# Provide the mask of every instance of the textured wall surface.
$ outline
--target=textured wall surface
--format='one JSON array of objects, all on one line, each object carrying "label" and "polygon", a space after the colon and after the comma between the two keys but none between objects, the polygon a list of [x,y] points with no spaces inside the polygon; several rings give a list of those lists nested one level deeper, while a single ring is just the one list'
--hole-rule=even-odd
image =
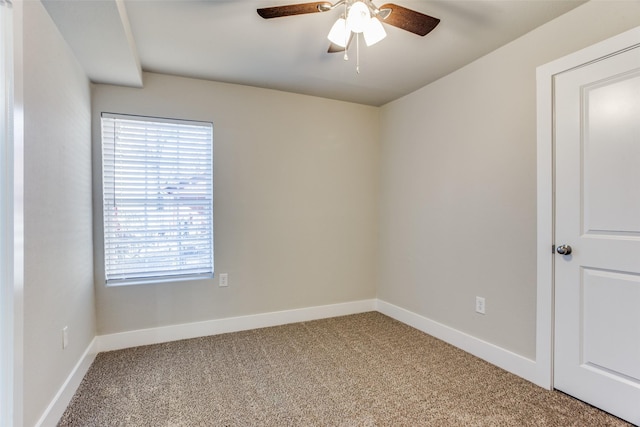
[{"label": "textured wall surface", "polygon": [[[169,325],[375,298],[377,248],[378,166],[378,108],[257,88],[145,73],[143,90],[96,84],[93,89],[95,207],[96,286],[99,333],[104,334]],[[99,121],[101,112],[108,112],[209,121],[214,125],[214,221],[216,277],[212,280],[114,287],[105,287],[102,269],[102,231],[100,175],[100,144]],[[229,273],[229,288],[219,288],[217,273]]]},{"label": "textured wall surface", "polygon": [[[93,284],[90,83],[40,2],[25,1],[24,6],[24,163],[25,170],[24,231],[25,244],[24,255],[25,284],[24,289],[24,425],[32,427],[48,406],[96,334]],[[69,346],[62,350],[62,329],[68,326]]]},{"label": "textured wall surface", "polygon": [[[589,2],[550,22],[436,82],[382,108],[381,127],[381,198],[379,298],[529,358],[535,359],[536,279],[536,67],[636,26],[640,15],[640,1]],[[475,296],[486,297],[486,315],[475,314]]]}]

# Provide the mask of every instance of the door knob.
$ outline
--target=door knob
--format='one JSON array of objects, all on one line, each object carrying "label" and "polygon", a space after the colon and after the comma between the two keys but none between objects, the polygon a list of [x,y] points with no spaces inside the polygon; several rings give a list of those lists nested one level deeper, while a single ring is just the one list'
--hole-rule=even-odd
[{"label": "door knob", "polygon": [[567,245],[559,245],[556,250],[558,254],[563,255],[568,255],[572,253],[572,249],[571,246]]}]

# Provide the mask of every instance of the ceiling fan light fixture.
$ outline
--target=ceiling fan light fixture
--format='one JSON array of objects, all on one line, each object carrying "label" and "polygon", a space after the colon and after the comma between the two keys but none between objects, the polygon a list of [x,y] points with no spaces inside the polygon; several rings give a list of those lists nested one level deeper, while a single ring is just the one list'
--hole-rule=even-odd
[{"label": "ceiling fan light fixture", "polygon": [[334,44],[343,48],[347,46],[350,35],[350,30],[347,29],[347,24],[344,18],[339,18],[334,24],[331,29],[329,33],[327,38]]},{"label": "ceiling fan light fixture", "polygon": [[361,33],[368,27],[371,16],[369,8],[364,2],[360,1],[355,1],[349,8],[346,19],[348,28],[355,33]]},{"label": "ceiling fan light fixture", "polygon": [[340,17],[333,25],[327,37],[331,42],[327,53],[344,52],[344,59],[348,61],[348,52],[351,41],[355,38],[356,64],[356,70],[359,74],[359,53],[360,39],[359,34],[363,33],[364,40],[367,46],[372,46],[386,37],[386,32],[382,24],[383,23],[411,32],[420,36],[424,36],[433,30],[439,23],[440,19],[391,3],[383,5],[380,9],[370,0],[338,0],[334,3],[324,0],[325,1],[293,4],[263,8],[258,8],[256,13],[263,18],[267,19],[318,12],[327,12],[341,6],[344,10]]},{"label": "ceiling fan light fixture", "polygon": [[386,32],[382,24],[378,18],[372,17],[369,22],[363,33],[365,42],[367,46],[371,46],[377,43],[386,37]]}]

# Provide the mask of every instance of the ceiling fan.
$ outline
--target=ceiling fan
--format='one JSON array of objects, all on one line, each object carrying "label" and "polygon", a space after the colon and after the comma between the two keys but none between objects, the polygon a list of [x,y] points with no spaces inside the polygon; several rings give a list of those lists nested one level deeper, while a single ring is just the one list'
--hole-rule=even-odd
[{"label": "ceiling fan", "polygon": [[328,36],[331,43],[328,52],[341,52],[347,49],[354,35],[363,34],[366,43],[369,47],[387,36],[381,23],[388,24],[421,36],[425,36],[437,26],[441,20],[406,8],[392,3],[385,4],[378,8],[371,0],[341,0],[333,4],[327,1],[304,3],[262,8],[257,9],[258,15],[265,19],[320,12],[327,12],[343,6],[344,10],[340,17],[333,26]]}]

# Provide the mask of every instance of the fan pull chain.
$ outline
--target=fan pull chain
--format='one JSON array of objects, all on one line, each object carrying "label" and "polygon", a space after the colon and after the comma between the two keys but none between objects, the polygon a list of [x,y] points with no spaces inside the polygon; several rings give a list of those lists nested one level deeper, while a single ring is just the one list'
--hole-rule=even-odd
[{"label": "fan pull chain", "polygon": [[360,73],[359,52],[359,33],[357,33],[356,36],[356,71],[358,75]]},{"label": "fan pull chain", "polygon": [[348,1],[344,1],[344,13],[345,25],[345,29],[344,34],[345,32],[345,41],[344,45],[345,45],[344,57],[343,57],[345,61],[348,61],[348,44],[350,33],[346,20],[348,11],[347,6]]}]

